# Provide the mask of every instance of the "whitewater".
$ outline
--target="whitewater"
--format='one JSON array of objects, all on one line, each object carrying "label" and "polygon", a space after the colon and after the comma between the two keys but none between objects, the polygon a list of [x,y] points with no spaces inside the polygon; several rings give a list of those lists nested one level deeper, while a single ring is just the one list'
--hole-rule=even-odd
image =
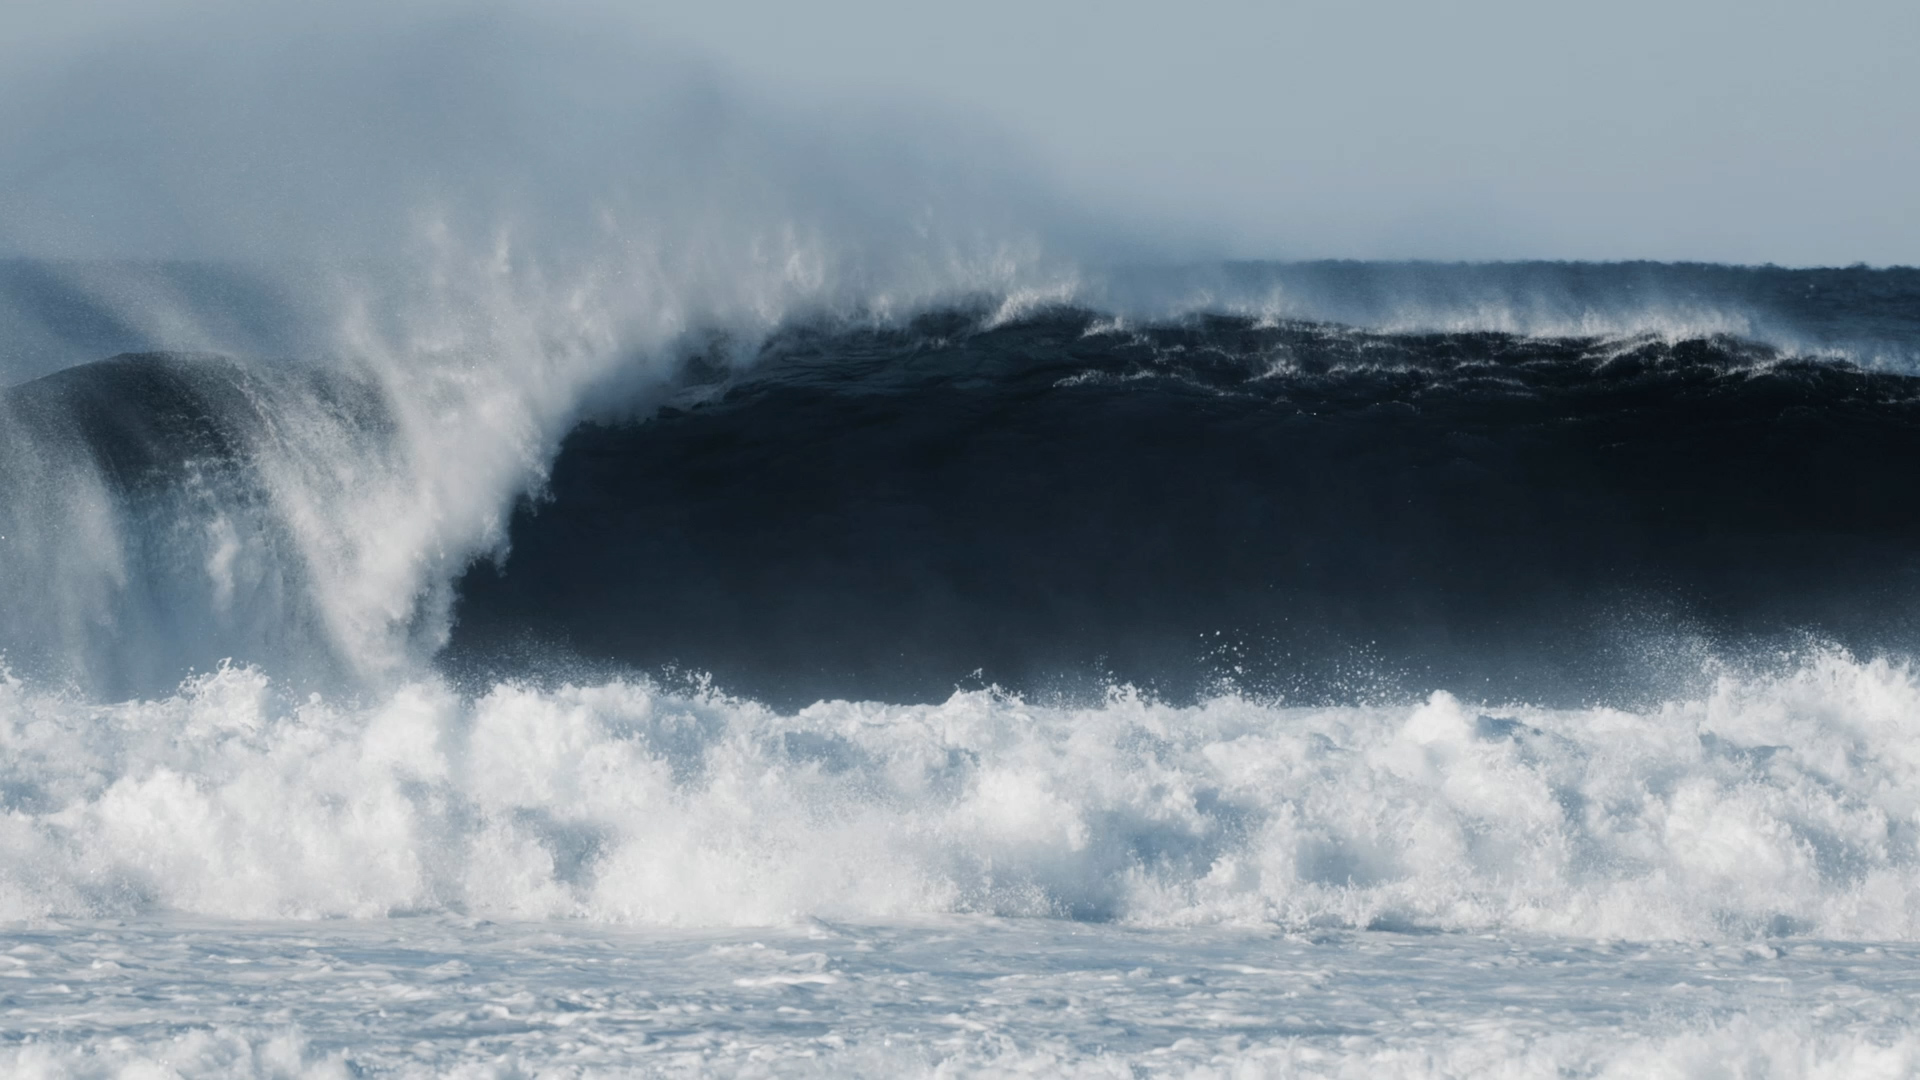
[{"label": "whitewater", "polygon": [[767,106],[585,14],[535,20],[507,9],[458,16],[358,11],[288,26],[194,17],[19,62],[0,88],[0,141],[15,166],[0,218],[0,1072],[31,1077],[1193,1076],[1900,1077],[1920,1075],[1920,517],[1907,468],[1920,444],[1920,276],[1913,271],[1641,264],[1228,263],[1168,248],[1037,183],[1006,146],[955,126]]},{"label": "whitewater", "polygon": [[8,681],[4,693],[6,1063],[15,1076],[631,1075],[1647,1075],[1904,1076],[1920,1066],[1914,1014],[1920,685],[1909,667],[1828,654],[1768,679],[1721,678],[1710,695],[1641,712],[1472,707],[1443,692],[1410,706],[1291,707],[1228,695],[1180,709],[1117,690],[1101,704],[1046,708],[986,689],[919,706],[824,702],[788,715],[705,688],[627,681],[539,688],[509,682],[470,697],[432,680],[369,705],[287,700],[260,671],[227,667],[158,700],[92,706]]}]

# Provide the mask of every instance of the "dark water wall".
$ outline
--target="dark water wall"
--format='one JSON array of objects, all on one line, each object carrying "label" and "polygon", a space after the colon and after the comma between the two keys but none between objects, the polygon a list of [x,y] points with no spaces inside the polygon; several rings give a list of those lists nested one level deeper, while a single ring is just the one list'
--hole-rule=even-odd
[{"label": "dark water wall", "polygon": [[510,559],[466,575],[452,660],[491,667],[561,650],[595,662],[711,671],[726,688],[788,705],[834,696],[929,700],[983,679],[1035,692],[1128,679],[1179,699],[1221,680],[1308,698],[1444,686],[1481,696],[1586,701],[1633,693],[1698,660],[1683,645],[1743,651],[1816,638],[1867,651],[1920,644],[1920,378],[1801,358],[1735,339],[1537,340],[1496,334],[1380,335],[1304,323],[1265,327],[1221,316],[1126,332],[1099,332],[1093,315],[1064,311],[990,330],[956,314],[890,333],[791,332],[772,343],[756,367],[638,423],[585,425],[566,441],[545,499],[515,516]]},{"label": "dark water wall", "polygon": [[[838,696],[926,701],[984,681],[1044,694],[1131,681],[1178,700],[1228,683],[1303,699],[1345,700],[1445,687],[1473,696],[1564,703],[1669,693],[1710,654],[1742,661],[1817,642],[1920,656],[1920,272],[1582,264],[1439,266],[1339,263],[1115,271],[1101,287],[1111,306],[992,318],[982,309],[933,313],[891,330],[793,323],[745,365],[696,362],[657,409],[607,395],[564,443],[546,493],[513,514],[510,557],[470,569],[455,584],[457,627],[439,662],[480,677],[604,668],[711,672],[725,688],[787,706]],[[290,514],[327,493],[302,479],[406,473],[379,380],[310,348],[314,325],[281,315],[293,277],[196,264],[134,265],[0,263],[0,323],[16,370],[55,370],[0,394],[0,654],[13,671],[73,678],[103,697],[159,693],[229,657],[331,686],[349,671],[330,602],[347,583],[309,563],[384,534]],[[168,324],[248,344],[227,357],[151,351],[73,367],[71,356],[112,345],[186,347],[150,336]],[[192,319],[122,319],[159,295],[182,303]],[[412,665],[439,638],[427,628],[389,643]],[[1221,313],[1270,295],[1284,301],[1262,321]],[[1389,332],[1402,325],[1519,327],[1513,332]],[[457,551],[422,584],[434,597],[468,555]],[[418,612],[421,596],[393,596],[375,607]]]}]

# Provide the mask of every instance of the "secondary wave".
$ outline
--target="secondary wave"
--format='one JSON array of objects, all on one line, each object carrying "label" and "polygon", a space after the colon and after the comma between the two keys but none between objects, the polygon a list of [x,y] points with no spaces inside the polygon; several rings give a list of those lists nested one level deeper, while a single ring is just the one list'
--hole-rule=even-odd
[{"label": "secondary wave", "polygon": [[432,680],[362,704],[284,696],[261,672],[234,667],[196,678],[174,697],[103,708],[9,682],[0,685],[7,813],[0,823],[0,919],[124,915],[159,909],[258,919],[448,911],[488,917],[570,917],[653,925],[769,924],[806,916],[876,918],[955,911],[1065,916],[1150,925],[1240,921],[1291,928],[1509,929],[1637,938],[1736,939],[1782,933],[1905,940],[1920,935],[1920,748],[1910,719],[1920,707],[1920,678],[1910,666],[1821,653],[1767,675],[1721,675],[1706,695],[1636,711],[1477,707],[1442,692],[1404,707],[1289,708],[1232,695],[1177,709],[1121,688],[1090,708],[1046,707],[988,689],[923,707],[825,702],[789,715],[698,687],[674,690],[641,680],[538,688],[509,682],[469,699]]}]

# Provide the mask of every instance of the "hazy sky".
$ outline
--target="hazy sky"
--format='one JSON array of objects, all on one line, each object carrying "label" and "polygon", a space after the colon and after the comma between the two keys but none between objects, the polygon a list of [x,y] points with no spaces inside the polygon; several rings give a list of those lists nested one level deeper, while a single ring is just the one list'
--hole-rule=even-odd
[{"label": "hazy sky", "polygon": [[1070,188],[1096,200],[1205,227],[1243,254],[1471,257],[1502,256],[1640,257],[1789,262],[1920,262],[1920,4],[1910,0],[1586,0],[1314,0],[1084,3],[1007,0],[931,3],[847,0],[822,5],[706,0],[645,6],[645,19],[767,85],[859,97],[913,94],[989,119],[1028,140]]},{"label": "hazy sky", "polygon": [[[1205,253],[1271,257],[1650,258],[1789,263],[1920,263],[1920,4],[1913,0],[1517,2],[1513,0],[1105,3],[992,0],[928,3],[845,0],[800,4],[759,0],[604,3],[649,42],[703,59],[749,95],[803,103],[817,115],[854,117],[877,109],[1008,135],[1069,198]],[[97,36],[106,29],[164,17],[168,6],[18,1],[0,8],[0,46]]]}]

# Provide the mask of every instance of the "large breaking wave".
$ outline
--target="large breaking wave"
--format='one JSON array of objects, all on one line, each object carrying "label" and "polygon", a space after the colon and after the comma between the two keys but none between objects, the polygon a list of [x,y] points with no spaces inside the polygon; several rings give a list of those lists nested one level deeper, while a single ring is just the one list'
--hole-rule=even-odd
[{"label": "large breaking wave", "polygon": [[[1920,818],[1913,624],[1920,549],[1908,471],[1920,432],[1913,272],[1649,266],[1140,265],[1140,246],[1088,240],[1087,224],[935,139],[898,153],[827,123],[810,136],[677,67],[490,15],[364,41],[319,37],[104,53],[7,96],[0,124],[24,163],[0,226],[26,257],[0,266],[7,383],[0,409],[0,919],[182,911],[256,918],[447,912],[684,924],[975,911],[1166,923],[1527,929],[1605,935],[1915,937]],[[129,139],[105,196],[68,175],[95,152],[66,133],[122,127],[142,115],[169,137]]]},{"label": "large breaking wave", "polygon": [[1913,378],[1900,370],[1728,336],[1531,337],[1501,332],[1405,333],[1207,313],[1159,321],[988,303],[893,321],[806,318],[742,344],[705,337],[638,358],[616,351],[569,377],[501,355],[493,367],[367,354],[301,363],[167,352],[129,355],[31,380],[7,393],[7,635],[16,674],[0,691],[7,919],[178,911],[256,918],[447,912],[679,925],[980,912],[1176,924],[1527,930],[1628,937],[1915,937],[1920,798],[1910,635],[1916,535],[1902,477],[1915,439]]},{"label": "large breaking wave", "polygon": [[[1911,645],[1920,565],[1904,467],[1917,450],[1920,380],[1901,369],[1730,336],[1541,337],[1489,331],[1401,332],[1207,313],[1146,322],[1057,305],[1016,317],[990,302],[894,319],[806,314],[752,336],[681,335],[642,350],[614,334],[357,352],[304,363],[155,352],[78,365],[7,392],[3,644],[16,671],[112,696],[160,691],[225,659],[264,665],[281,679],[374,687],[443,658],[476,675],[572,666],[708,670],[733,690],[790,707],[831,696],[930,701],[969,681],[1033,693],[1129,682],[1181,701],[1222,687],[1310,697],[1435,687],[1557,704],[1661,694],[1707,656],[1828,642],[1868,655]],[[1856,270],[1835,291],[1865,294],[1886,274]]]},{"label": "large breaking wave", "polygon": [[[170,354],[126,356],[30,382],[9,393],[12,483],[9,579],[14,643],[51,643],[158,686],[194,663],[210,670],[138,701],[47,672],[4,684],[5,918],[123,914],[159,909],[243,917],[372,916],[421,911],[679,925],[978,912],[1178,924],[1529,930],[1626,937],[1914,937],[1920,868],[1920,684],[1904,656],[1916,535],[1900,491],[1916,401],[1909,376],[1730,338],[1548,339],[1489,333],[1408,335],[1214,316],[1132,326],[1068,309],[1007,321],[989,306],[887,327],[806,324],[769,336],[744,367],[692,349],[649,389],[554,410],[598,417],[564,443],[507,444],[536,500],[508,517],[515,485],[489,480],[491,528],[392,579],[341,569],[325,556],[366,518],[340,514],[412,472],[403,390],[354,365],[271,365]],[[383,538],[429,536],[445,517],[412,485],[373,503]],[[115,577],[75,593],[69,566],[92,542],[123,552]],[[328,607],[339,588],[378,613],[382,638]],[[1312,633],[1204,632],[1264,613]],[[952,688],[997,662],[1028,685]],[[732,695],[687,672],[715,668],[772,704]],[[1629,615],[1664,602],[1672,619],[1606,621],[1624,595]],[[513,545],[454,584],[474,553],[509,537]],[[1829,644],[1848,635],[1877,644],[1877,658]],[[433,658],[457,616],[451,668]]]}]

